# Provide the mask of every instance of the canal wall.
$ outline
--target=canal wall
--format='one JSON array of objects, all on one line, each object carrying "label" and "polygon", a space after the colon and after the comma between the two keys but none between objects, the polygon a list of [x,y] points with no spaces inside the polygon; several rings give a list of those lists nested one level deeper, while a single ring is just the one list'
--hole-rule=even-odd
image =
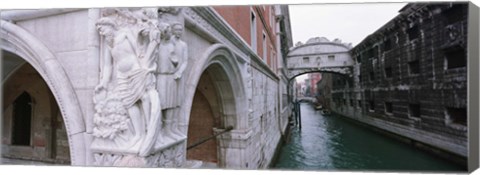
[{"label": "canal wall", "polygon": [[399,15],[362,41],[350,51],[356,62],[353,67],[353,76],[332,75],[332,111],[339,114],[390,133],[401,136],[435,149],[459,157],[460,161],[467,159],[468,152],[467,143],[467,80],[466,55],[467,23],[468,3],[452,3],[430,4],[415,3],[408,5],[401,10]]}]

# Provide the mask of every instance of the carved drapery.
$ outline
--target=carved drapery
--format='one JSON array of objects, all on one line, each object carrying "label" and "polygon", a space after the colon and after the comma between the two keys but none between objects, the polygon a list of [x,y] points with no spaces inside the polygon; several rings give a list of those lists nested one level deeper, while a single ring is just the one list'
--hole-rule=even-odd
[{"label": "carved drapery", "polygon": [[[178,151],[184,144],[185,136],[176,131],[176,124],[172,114],[164,111],[169,104],[181,104],[172,102],[179,99],[178,94],[182,83],[180,79],[186,66],[186,44],[178,38],[183,30],[183,24],[164,20],[163,17],[167,16],[174,17],[179,14],[177,8],[112,8],[114,9],[103,9],[101,18],[97,20],[96,27],[104,42],[103,53],[100,59],[100,82],[95,88],[94,102],[95,108],[93,135],[94,139],[91,146],[96,165],[113,166],[168,166],[167,164],[151,163],[152,157],[161,157],[166,160],[156,160],[156,162],[169,162],[168,159],[179,160],[171,166],[180,166],[182,151]],[[181,32],[172,33],[172,29],[175,25],[177,29],[181,28]],[[159,78],[168,73],[170,79]],[[170,98],[164,96],[169,92]],[[173,155],[169,150],[175,150]],[[172,89],[176,93],[171,93]]]}]

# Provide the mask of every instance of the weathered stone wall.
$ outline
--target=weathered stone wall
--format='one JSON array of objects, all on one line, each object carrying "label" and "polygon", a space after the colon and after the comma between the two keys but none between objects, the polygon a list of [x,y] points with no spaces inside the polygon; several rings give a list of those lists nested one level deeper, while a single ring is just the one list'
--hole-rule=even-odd
[{"label": "weathered stone wall", "polygon": [[262,168],[267,167],[273,157],[275,150],[278,145],[282,131],[283,126],[279,120],[281,119],[277,111],[279,102],[278,99],[278,81],[272,79],[266,76],[260,71],[256,69],[253,69],[252,74],[252,88],[247,90],[252,91],[253,96],[252,107],[253,105],[252,112],[250,114],[249,124],[253,132],[251,140],[251,144],[249,150],[251,156],[248,168]]},{"label": "weathered stone wall", "polygon": [[395,18],[351,50],[352,55],[356,61],[354,68],[355,73],[352,79],[335,75],[333,79],[333,104],[335,112],[348,116],[369,124],[463,157],[467,157],[467,91],[466,47],[468,3],[443,3],[441,4],[410,4]]}]

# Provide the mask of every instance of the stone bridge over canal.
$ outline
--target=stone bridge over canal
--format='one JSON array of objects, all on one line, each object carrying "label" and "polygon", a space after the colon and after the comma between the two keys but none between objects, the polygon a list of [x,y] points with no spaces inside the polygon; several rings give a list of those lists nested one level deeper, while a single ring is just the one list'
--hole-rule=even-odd
[{"label": "stone bridge over canal", "polygon": [[298,42],[294,47],[290,48],[287,58],[288,77],[291,79],[295,78],[296,76],[312,72],[328,72],[341,74],[346,75],[352,75],[354,61],[348,51],[352,48],[351,44],[343,43],[338,39],[331,41],[324,37],[315,37],[309,39],[305,44]]}]

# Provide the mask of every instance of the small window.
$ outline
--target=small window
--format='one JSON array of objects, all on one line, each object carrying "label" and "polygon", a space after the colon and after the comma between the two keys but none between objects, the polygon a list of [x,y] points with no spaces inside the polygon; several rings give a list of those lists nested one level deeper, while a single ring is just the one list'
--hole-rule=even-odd
[{"label": "small window", "polygon": [[418,104],[409,104],[409,116],[415,118],[420,118],[421,113],[420,112],[420,105]]},{"label": "small window", "polygon": [[263,31],[262,36],[263,41],[262,39],[263,58],[264,61],[267,62],[267,39],[265,34]]},{"label": "small window", "polygon": [[376,47],[372,48],[371,48],[367,50],[365,54],[365,58],[369,59],[367,58],[373,58],[375,55],[375,49]]},{"label": "small window", "polygon": [[256,17],[254,12],[252,10],[251,15],[250,27],[251,39],[251,46],[253,51],[256,52],[257,50],[257,42],[256,37],[257,39],[256,31],[257,33],[256,24]]},{"label": "small window", "polygon": [[355,106],[354,102],[355,104],[354,99],[350,99],[350,106],[354,107]]},{"label": "small window", "polygon": [[392,67],[386,67],[385,70],[385,77],[387,78],[391,78],[392,76]]},{"label": "small window", "polygon": [[388,114],[392,114],[393,110],[393,107],[391,102],[385,102],[385,113]]},{"label": "small window", "polygon": [[360,100],[358,100],[358,104],[357,102],[358,106],[358,108],[362,108],[362,101]]},{"label": "small window", "polygon": [[31,135],[31,131],[32,109],[32,105],[31,107],[32,102],[31,97],[28,93],[24,92],[14,101],[13,106],[13,116],[12,139],[12,145],[30,146]]},{"label": "small window", "polygon": [[334,61],[335,59],[335,55],[328,55],[328,60],[330,61]]},{"label": "small window", "polygon": [[466,67],[466,61],[467,63],[465,51],[464,49],[454,49],[456,50],[446,52],[445,55],[445,60],[447,67],[447,69],[452,69],[457,68]]},{"label": "small window", "polygon": [[467,6],[462,4],[453,4],[450,9],[447,10],[442,14],[445,15],[447,19],[447,23],[450,24],[461,21],[463,18],[463,13],[466,9],[467,11]]},{"label": "small window", "polygon": [[374,81],[375,79],[375,75],[373,71],[370,71],[369,75],[370,81]]},{"label": "small window", "polygon": [[466,108],[453,108],[447,107],[447,119],[449,119],[449,122],[453,124],[457,124],[465,126],[467,125],[467,112]]},{"label": "small window", "polygon": [[358,63],[361,63],[361,56],[357,56],[356,59]]},{"label": "small window", "polygon": [[418,26],[415,26],[409,29],[407,29],[407,34],[410,41],[414,40],[414,39],[418,38],[418,37],[420,33],[419,28],[418,30]]},{"label": "small window", "polygon": [[309,57],[303,57],[303,63],[306,64],[310,63],[310,61]]},{"label": "small window", "polygon": [[384,51],[388,51],[392,49],[391,40],[392,39],[387,39],[384,41],[383,48],[384,46]]},{"label": "small window", "polygon": [[412,61],[408,63],[409,70],[409,74],[412,75],[419,74],[420,72],[420,68],[419,61],[417,60],[413,61]]},{"label": "small window", "polygon": [[369,111],[373,112],[375,109],[375,104],[373,100],[370,100],[369,103]]}]

